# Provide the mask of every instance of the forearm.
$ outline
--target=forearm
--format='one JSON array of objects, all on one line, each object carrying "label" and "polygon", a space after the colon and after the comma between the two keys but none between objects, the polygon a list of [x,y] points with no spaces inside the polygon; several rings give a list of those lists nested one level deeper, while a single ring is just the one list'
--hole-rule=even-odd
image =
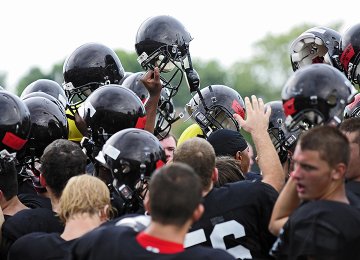
[{"label": "forearm", "polygon": [[279,193],[283,187],[285,182],[285,178],[281,164],[277,153],[272,143],[268,133],[266,130],[260,129],[262,130],[255,131],[251,134],[256,148],[258,164],[261,170],[262,174],[262,181],[270,185],[275,188]]},{"label": "forearm", "polygon": [[300,200],[297,194],[296,188],[296,184],[293,178],[289,177],[288,181],[282,190],[274,206],[272,214],[269,225],[269,230],[273,235],[277,236],[290,215],[300,204]]},{"label": "forearm", "polygon": [[158,95],[150,96],[150,97],[146,103],[145,105],[146,115],[146,120],[144,129],[153,134],[156,122],[156,116],[158,103],[160,98],[160,94]]}]

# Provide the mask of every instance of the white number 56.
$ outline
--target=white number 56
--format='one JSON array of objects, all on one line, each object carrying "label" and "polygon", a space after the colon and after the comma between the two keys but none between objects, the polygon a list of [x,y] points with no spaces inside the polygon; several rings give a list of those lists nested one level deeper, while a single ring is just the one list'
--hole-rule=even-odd
[{"label": "white number 56", "polygon": [[[222,223],[216,224],[210,236],[210,240],[213,248],[217,248],[225,250],[236,258],[241,259],[247,258],[248,259],[252,259],[250,251],[246,248],[240,245],[227,249],[223,239],[226,236],[233,234],[235,238],[239,238],[245,236],[245,229],[241,224],[234,220],[232,220]],[[203,229],[200,229],[195,231],[191,232],[186,235],[185,243],[185,247],[188,247],[205,242],[206,242],[206,238],[205,233]]]}]

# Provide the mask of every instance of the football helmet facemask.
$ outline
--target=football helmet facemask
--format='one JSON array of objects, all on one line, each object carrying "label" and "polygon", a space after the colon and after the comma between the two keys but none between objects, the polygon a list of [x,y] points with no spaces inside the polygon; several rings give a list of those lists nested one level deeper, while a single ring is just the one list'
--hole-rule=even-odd
[{"label": "football helmet facemask", "polygon": [[70,108],[76,111],[77,105],[82,103],[92,92],[100,86],[108,84],[118,84],[124,76],[124,70],[119,58],[113,50],[106,46],[98,43],[86,43],[74,50],[66,59],[63,66],[63,71],[64,81],[63,85],[69,104]]},{"label": "football helmet facemask", "polygon": [[192,39],[192,37],[183,24],[173,17],[164,15],[159,15],[161,16],[150,17],[141,24],[137,31],[135,47],[138,57],[138,61],[145,70],[154,69],[154,67],[158,67],[161,73],[168,73],[168,76],[160,75],[165,87],[170,90],[170,97],[174,97],[176,94],[184,78],[184,74],[191,92],[195,91],[199,87],[200,81],[198,73],[193,68],[189,48],[189,44]]},{"label": "football helmet facemask", "polygon": [[282,90],[282,98],[285,115],[287,116],[285,124],[289,131],[295,131],[299,128],[302,130],[307,130],[317,125],[327,124],[338,125],[343,119],[344,110],[346,105],[353,100],[356,90],[343,73],[331,66],[326,64],[313,64],[296,71],[286,82]]},{"label": "football helmet facemask", "polygon": [[325,27],[314,27],[307,30],[298,37],[293,41],[290,47],[290,58],[293,70],[293,71],[311,64],[320,63],[325,63],[335,67],[340,70],[342,70],[339,58],[340,53],[339,50],[340,38],[340,34],[336,31],[332,29]]},{"label": "football helmet facemask", "polygon": [[187,112],[201,128],[206,136],[209,136],[215,130],[224,128],[239,131],[240,127],[237,121],[234,119],[233,114],[237,113],[243,118],[245,118],[245,108],[243,99],[237,91],[225,85],[210,85],[198,91],[186,106],[186,110]]}]

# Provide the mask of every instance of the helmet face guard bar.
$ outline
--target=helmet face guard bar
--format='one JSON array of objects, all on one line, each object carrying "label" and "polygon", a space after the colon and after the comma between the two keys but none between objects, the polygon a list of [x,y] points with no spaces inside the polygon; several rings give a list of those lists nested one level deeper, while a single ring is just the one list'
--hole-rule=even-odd
[{"label": "helmet face guard bar", "polygon": [[[225,128],[239,131],[240,129],[238,122],[234,119],[232,114],[229,110],[222,106],[216,106],[218,105],[210,107],[206,107],[206,111],[204,115],[201,111],[195,111],[192,115],[196,121],[205,133],[207,136],[216,130]],[[230,127],[225,127],[224,124],[225,123],[229,125],[230,123]]]},{"label": "helmet face guard bar", "polygon": [[98,82],[91,82],[76,88],[71,84],[73,83],[67,83],[63,85],[66,95],[68,99],[68,104],[69,108],[73,111],[77,111],[77,107],[84,102],[91,93],[96,89],[106,84]]}]

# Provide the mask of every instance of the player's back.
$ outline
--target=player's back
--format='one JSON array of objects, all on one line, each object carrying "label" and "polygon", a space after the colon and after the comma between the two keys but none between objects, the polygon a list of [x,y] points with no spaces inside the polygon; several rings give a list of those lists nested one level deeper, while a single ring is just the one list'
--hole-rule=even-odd
[{"label": "player's back", "polygon": [[235,257],[241,259],[272,259],[268,253],[275,239],[268,230],[268,225],[273,207],[278,195],[277,191],[269,185],[259,181],[241,181],[234,183],[228,184],[222,187],[212,189],[204,198],[205,211],[200,220],[193,225],[186,238],[185,245],[188,247],[199,244],[225,249]]}]

